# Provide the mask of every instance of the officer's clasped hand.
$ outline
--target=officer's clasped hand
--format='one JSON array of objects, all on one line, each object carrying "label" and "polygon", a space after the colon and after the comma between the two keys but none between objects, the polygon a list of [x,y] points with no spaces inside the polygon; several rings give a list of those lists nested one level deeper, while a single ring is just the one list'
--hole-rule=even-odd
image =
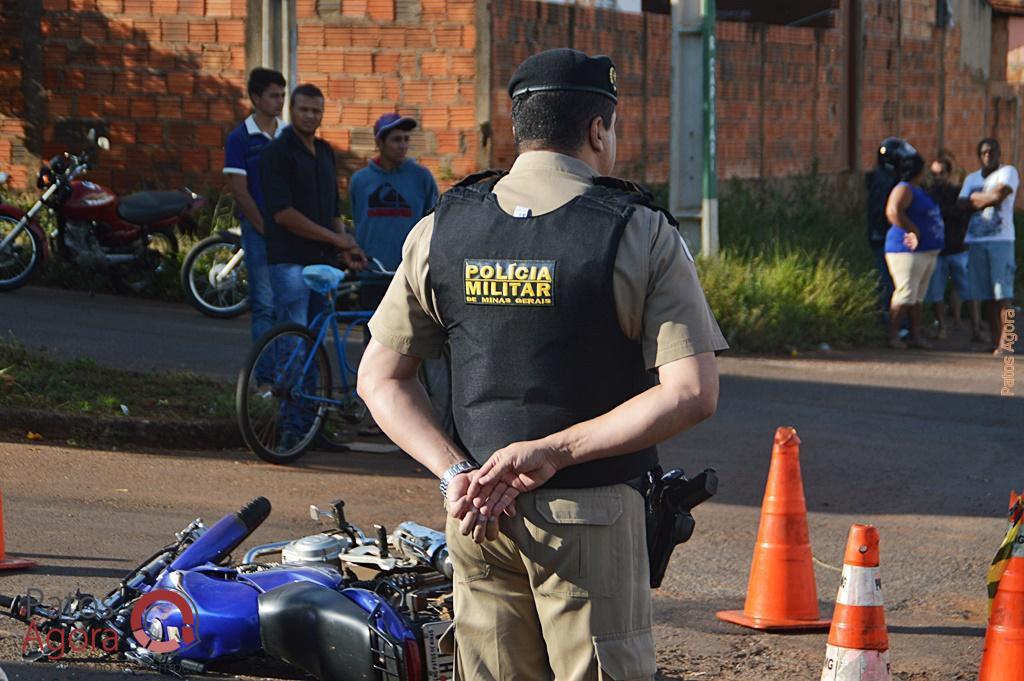
[{"label": "officer's clasped hand", "polygon": [[516,512],[513,503],[518,491],[501,482],[480,487],[477,497],[471,497],[468,493],[470,486],[479,474],[479,470],[472,470],[455,476],[448,485],[447,496],[450,514],[460,521],[460,530],[463,535],[472,537],[475,542],[491,541],[499,537],[499,517],[503,514],[513,517]]}]

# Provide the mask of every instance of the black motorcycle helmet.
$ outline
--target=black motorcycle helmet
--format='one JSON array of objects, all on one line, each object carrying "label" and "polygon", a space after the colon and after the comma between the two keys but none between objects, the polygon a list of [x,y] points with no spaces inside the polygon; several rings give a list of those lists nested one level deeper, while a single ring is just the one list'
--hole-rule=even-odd
[{"label": "black motorcycle helmet", "polygon": [[892,155],[895,162],[895,170],[897,175],[901,180],[906,181],[913,178],[923,171],[924,167],[924,160],[920,153],[909,143],[901,140],[900,144],[896,147]]},{"label": "black motorcycle helmet", "polygon": [[878,151],[878,163],[879,167],[883,167],[894,173],[897,173],[897,163],[895,157],[895,152],[904,142],[901,138],[895,137],[888,137],[880,143]]}]

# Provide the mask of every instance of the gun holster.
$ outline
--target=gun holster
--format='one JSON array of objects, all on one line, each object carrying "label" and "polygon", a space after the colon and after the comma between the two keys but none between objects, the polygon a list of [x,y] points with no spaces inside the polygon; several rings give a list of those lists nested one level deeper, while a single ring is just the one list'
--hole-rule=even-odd
[{"label": "gun holster", "polygon": [[650,567],[650,588],[659,588],[663,579],[671,556],[676,546],[689,540],[695,528],[695,521],[691,513],[692,509],[715,494],[717,490],[718,480],[716,471],[709,467],[693,479],[688,479],[682,469],[673,469],[663,474],[660,466],[655,466],[644,478],[641,493],[645,497],[647,542]]}]

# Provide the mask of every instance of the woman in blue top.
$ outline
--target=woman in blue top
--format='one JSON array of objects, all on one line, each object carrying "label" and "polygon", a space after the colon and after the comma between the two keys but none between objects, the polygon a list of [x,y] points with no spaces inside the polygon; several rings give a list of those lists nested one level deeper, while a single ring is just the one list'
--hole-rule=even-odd
[{"label": "woman in blue top", "polygon": [[[885,257],[895,288],[890,305],[889,346],[898,349],[909,347],[920,348],[930,347],[921,337],[921,321],[924,297],[939,254],[944,244],[944,226],[939,207],[920,187],[923,178],[924,160],[914,147],[905,142],[897,151],[897,168],[902,180],[890,193],[886,208],[886,215],[891,224],[886,236]],[[906,344],[899,339],[898,332],[905,316],[909,316],[910,331]]]}]

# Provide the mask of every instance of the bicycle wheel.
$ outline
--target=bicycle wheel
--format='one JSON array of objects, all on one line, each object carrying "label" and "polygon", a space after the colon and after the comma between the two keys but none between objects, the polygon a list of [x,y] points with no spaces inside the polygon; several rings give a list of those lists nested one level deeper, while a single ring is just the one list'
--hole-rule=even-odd
[{"label": "bicycle wheel", "polygon": [[[29,228],[25,227],[19,233],[4,250],[0,251],[0,291],[7,291],[16,289],[24,285],[36,269],[40,265],[44,246],[39,236]],[[18,223],[17,219],[6,215],[0,217],[0,241],[6,239],[14,230]]]},{"label": "bicycle wheel", "polygon": [[248,308],[248,293],[247,272],[244,260],[236,262],[226,277],[222,273],[233,258],[242,248],[240,238],[232,234],[215,234],[197,243],[188,254],[184,261],[181,272],[181,283],[185,299],[199,311],[208,316],[216,318],[232,318],[244,313]]},{"label": "bicycle wheel", "polygon": [[[239,375],[236,388],[236,410],[240,429],[247,446],[264,461],[276,464],[287,464],[296,460],[309,449],[323,424],[329,405],[312,398],[331,396],[331,372],[329,359],[323,348],[316,346],[315,338],[306,327],[296,324],[287,324],[271,329],[261,338],[250,352]],[[311,354],[312,360],[307,371],[302,370]]]}]

